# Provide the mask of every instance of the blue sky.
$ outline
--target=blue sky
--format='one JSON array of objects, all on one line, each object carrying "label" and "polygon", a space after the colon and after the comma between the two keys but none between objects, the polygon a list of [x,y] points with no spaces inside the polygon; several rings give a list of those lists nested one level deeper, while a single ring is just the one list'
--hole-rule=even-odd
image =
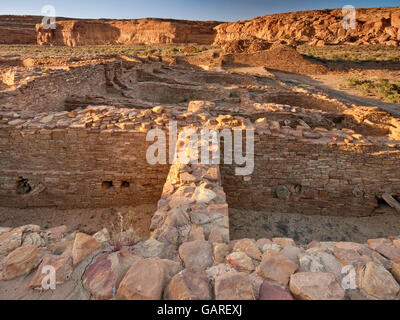
[{"label": "blue sky", "polygon": [[399,0],[317,0],[193,0],[67,0],[0,0],[0,14],[14,14],[41,15],[41,7],[49,4],[55,7],[57,16],[82,18],[108,18],[131,19],[149,17],[170,18],[194,20],[207,20],[230,21],[243,20],[272,13],[331,8],[340,8],[346,5],[352,5],[357,8],[363,8],[383,6],[400,6]]}]

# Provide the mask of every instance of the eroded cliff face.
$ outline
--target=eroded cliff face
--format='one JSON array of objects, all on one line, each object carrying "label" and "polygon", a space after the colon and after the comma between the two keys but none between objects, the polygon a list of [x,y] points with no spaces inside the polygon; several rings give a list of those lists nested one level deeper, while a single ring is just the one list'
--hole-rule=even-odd
[{"label": "eroded cliff face", "polygon": [[252,19],[253,20],[221,24],[216,27],[217,35],[214,44],[219,45],[236,40],[251,40],[256,38],[265,40],[272,42],[284,41],[289,44],[302,43],[307,43],[313,45],[336,44],[350,43],[355,44],[378,44],[399,45],[400,41],[400,7],[385,8],[356,9],[356,29],[344,29],[342,23],[344,16],[341,9],[308,11],[269,15]]},{"label": "eroded cliff face", "polygon": [[125,44],[153,44],[184,43],[213,44],[216,34],[215,28],[220,22],[212,22],[158,19],[141,19],[139,20],[116,20],[104,21],[100,20],[94,21],[58,21],[55,30],[44,30],[40,24],[36,25],[37,37],[37,43],[41,45],[65,45],[69,46],[92,45]]},{"label": "eroded cliff face", "polygon": [[[0,44],[36,44],[37,40],[36,31],[35,29],[37,24],[41,23],[43,18],[42,16],[16,15],[0,15]],[[57,18],[58,21],[71,20],[70,18],[58,17]]]},{"label": "eroded cliff face", "polygon": [[32,44],[36,43],[35,24],[40,23],[42,18],[37,16],[24,16],[2,15],[0,18],[0,44]]}]

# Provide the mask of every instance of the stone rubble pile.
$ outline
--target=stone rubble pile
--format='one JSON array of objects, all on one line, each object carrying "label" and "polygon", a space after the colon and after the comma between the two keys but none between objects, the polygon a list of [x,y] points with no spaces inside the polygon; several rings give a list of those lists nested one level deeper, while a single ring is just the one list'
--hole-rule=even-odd
[{"label": "stone rubble pile", "polygon": [[[23,130],[47,132],[54,130],[85,130],[92,132],[139,132],[146,133],[152,129],[159,129],[168,130],[170,121],[176,121],[179,129],[187,126],[219,130],[230,129],[256,130],[259,134],[270,135],[284,139],[300,140],[305,142],[325,144],[344,144],[368,146],[376,145],[382,147],[386,146],[399,148],[398,136],[400,135],[400,121],[394,118],[382,129],[391,132],[387,135],[363,135],[352,129],[346,128],[338,129],[332,126],[329,120],[323,121],[324,116],[329,117],[329,113],[277,104],[270,103],[266,104],[254,103],[252,111],[242,115],[216,114],[212,104],[208,101],[191,101],[188,112],[182,112],[163,106],[157,106],[150,109],[119,108],[111,106],[96,106],[83,109],[79,108],[70,112],[66,111],[47,113],[36,113],[28,111],[0,111],[0,129]],[[251,121],[252,113],[264,113],[265,117]],[[367,119],[363,119],[364,123],[359,124],[368,127],[376,125]],[[352,127],[357,128],[354,124],[350,123]]]},{"label": "stone rubble pile", "polygon": [[0,291],[22,283],[25,297],[40,297],[35,295],[45,291],[43,281],[47,274],[45,266],[53,266],[56,274],[56,289],[50,292],[55,295],[71,284],[75,291],[78,286],[85,292],[81,297],[103,300],[116,299],[215,300],[294,300],[320,300],[399,299],[400,261],[400,236],[378,239],[371,239],[365,244],[346,242],[320,242],[314,241],[307,246],[297,246],[292,239],[281,238],[252,240],[246,239],[230,241],[226,238],[213,236],[209,241],[204,240],[204,231],[190,230],[185,242],[173,245],[167,240],[160,238],[143,239],[130,246],[125,246],[116,251],[107,231],[103,230],[93,236],[78,232],[68,233],[65,226],[42,230],[39,226],[29,225],[16,228],[0,228]]}]

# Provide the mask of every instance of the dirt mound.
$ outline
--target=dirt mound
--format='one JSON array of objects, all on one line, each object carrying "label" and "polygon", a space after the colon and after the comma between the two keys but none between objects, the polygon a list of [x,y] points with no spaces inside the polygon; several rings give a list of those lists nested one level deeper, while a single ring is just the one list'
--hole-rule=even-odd
[{"label": "dirt mound", "polygon": [[[184,56],[186,57],[179,57],[176,62],[179,64],[188,64],[198,66],[204,69],[208,69],[217,67],[263,67],[271,69],[303,74],[325,74],[330,70],[326,65],[319,61],[305,57],[298,53],[295,47],[277,43],[271,45],[268,50],[256,51],[250,47],[246,50],[249,52],[225,54],[222,49],[218,49],[208,50],[199,54]],[[236,44],[226,46],[230,49],[237,49]]]},{"label": "dirt mound", "polygon": [[394,7],[390,8],[382,8],[360,9],[356,9],[356,29],[343,29],[343,22],[344,16],[341,9],[308,11],[269,15],[252,19],[248,21],[240,21],[232,23],[225,23],[216,27],[217,35],[214,44],[222,46],[227,42],[238,40],[250,40],[256,38],[265,40],[269,42],[276,42],[285,41],[290,44],[294,41],[297,43],[306,43],[314,45],[335,44],[349,43],[358,44],[377,44],[377,43],[397,46],[400,42],[400,7]]},{"label": "dirt mound", "polygon": [[308,59],[298,53],[294,47],[281,44],[273,44],[269,50],[266,50],[250,53],[229,54],[222,57],[222,65],[249,66],[261,66],[272,69],[304,74],[323,74],[328,72],[328,68],[320,62]]},{"label": "dirt mound", "polygon": [[235,40],[227,42],[222,45],[223,52],[226,54],[247,53],[252,53],[269,49],[271,47],[271,43],[268,42],[264,40],[256,38],[249,40]]},{"label": "dirt mound", "polygon": [[93,45],[132,44],[152,44],[185,43],[212,44],[216,34],[214,28],[220,22],[194,21],[163,19],[159,19],[147,18],[149,19],[129,20],[95,20],[65,21],[58,21],[55,30],[49,30],[43,29],[39,23],[36,27],[37,35],[37,43],[40,45],[65,45],[70,46]]}]

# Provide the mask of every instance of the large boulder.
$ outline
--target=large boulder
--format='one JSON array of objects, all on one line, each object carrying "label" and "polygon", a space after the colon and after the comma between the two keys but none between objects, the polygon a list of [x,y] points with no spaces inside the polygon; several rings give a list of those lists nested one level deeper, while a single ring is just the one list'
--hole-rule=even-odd
[{"label": "large boulder", "polygon": [[257,274],[261,277],[266,280],[274,281],[280,284],[280,285],[287,286],[289,282],[290,276],[298,270],[298,265],[286,257],[279,253],[269,248],[264,254],[261,262],[257,269]]},{"label": "large boulder", "polygon": [[391,243],[389,244],[384,244],[378,245],[375,249],[377,252],[386,258],[391,260],[397,263],[400,262],[400,248],[395,248]]},{"label": "large boulder", "polygon": [[216,276],[215,283],[215,300],[255,300],[252,284],[248,275],[244,273],[230,272],[217,277]]},{"label": "large boulder", "polygon": [[26,246],[17,248],[8,255],[3,261],[3,269],[1,278],[4,280],[10,280],[26,274],[30,272],[38,266],[40,262],[43,255],[43,251],[35,245],[28,245]]},{"label": "large boulder", "polygon": [[301,273],[297,273],[292,275],[290,281],[290,290],[293,295],[298,299],[303,300],[343,300],[345,296],[345,291],[339,284],[336,280],[334,275],[330,273],[312,272],[305,272]]},{"label": "large boulder", "polygon": [[84,260],[90,255],[101,248],[101,243],[99,242],[94,238],[93,237],[83,233],[77,233],[74,241],[72,249],[72,253],[73,265],[75,266],[82,262]]},{"label": "large boulder", "polygon": [[56,282],[54,283],[57,285],[63,284],[64,282],[69,280],[72,273],[73,272],[72,261],[71,257],[50,255],[51,256],[44,256],[43,260],[29,284],[29,287],[33,289],[42,290],[43,288],[43,281],[48,274],[43,268],[48,266],[52,266],[54,268],[56,277],[55,278]]},{"label": "large boulder", "polygon": [[109,300],[114,297],[121,281],[127,271],[133,264],[141,259],[127,252],[113,252],[115,253],[101,255],[93,264],[88,267],[83,277],[83,284],[88,291],[92,294],[95,299],[100,300]]},{"label": "large boulder", "polygon": [[165,260],[157,258],[151,258],[149,259],[143,259],[138,261],[132,265],[121,282],[117,291],[117,299],[126,300],[160,300],[162,297],[163,290],[172,277],[181,270],[180,264],[169,260]]},{"label": "large boulder", "polygon": [[179,254],[186,268],[200,268],[205,269],[209,267],[214,264],[213,255],[213,249],[211,243],[205,241],[197,240],[199,241],[187,242],[183,244],[179,247]]},{"label": "large boulder", "polygon": [[3,255],[3,254],[7,254],[22,245],[22,230],[18,229],[14,229],[4,233],[0,234],[0,254]]},{"label": "large boulder", "polygon": [[398,294],[400,289],[399,285],[393,277],[391,273],[382,266],[375,262],[368,262],[365,266],[360,266],[357,270],[357,278],[356,276],[357,285],[362,291],[369,295],[378,299],[393,299]]},{"label": "large boulder", "polygon": [[166,300],[211,300],[210,281],[206,274],[204,270],[198,269],[186,269],[181,272],[175,275],[170,282],[166,290]]}]

